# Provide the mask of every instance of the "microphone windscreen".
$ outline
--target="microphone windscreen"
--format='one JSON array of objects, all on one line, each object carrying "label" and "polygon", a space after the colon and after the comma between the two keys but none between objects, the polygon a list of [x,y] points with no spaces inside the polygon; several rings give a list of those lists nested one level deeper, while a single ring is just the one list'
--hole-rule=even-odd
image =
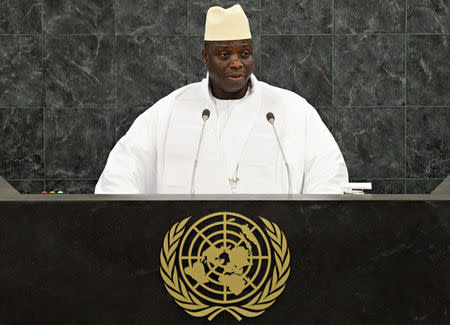
[{"label": "microphone windscreen", "polygon": [[202,118],[203,120],[207,120],[210,116],[210,110],[208,109],[204,109],[202,113]]},{"label": "microphone windscreen", "polygon": [[274,114],[272,112],[268,112],[266,115],[267,120],[271,123],[273,122],[270,120],[275,120]]}]

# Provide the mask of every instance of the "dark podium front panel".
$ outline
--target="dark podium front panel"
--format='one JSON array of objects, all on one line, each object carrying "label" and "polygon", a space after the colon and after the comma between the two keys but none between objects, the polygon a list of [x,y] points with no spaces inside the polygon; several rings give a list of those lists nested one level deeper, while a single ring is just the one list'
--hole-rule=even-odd
[{"label": "dark podium front panel", "polygon": [[[429,195],[301,196],[288,197],[282,196],[166,196],[20,195],[9,193],[0,198],[0,324],[267,324],[450,324],[450,203],[448,195],[436,196]],[[266,229],[261,217],[278,226],[287,241],[290,254],[290,272],[283,291],[259,317],[244,317],[239,323],[233,314],[225,310],[217,313],[210,322],[207,317],[194,317],[187,313],[167,290],[160,272],[160,256],[166,234],[179,222],[190,216],[186,229],[202,218],[217,212],[232,212],[246,217],[255,237],[257,228]],[[186,246],[197,239],[192,237],[186,240]],[[205,301],[194,295],[198,301]]]}]

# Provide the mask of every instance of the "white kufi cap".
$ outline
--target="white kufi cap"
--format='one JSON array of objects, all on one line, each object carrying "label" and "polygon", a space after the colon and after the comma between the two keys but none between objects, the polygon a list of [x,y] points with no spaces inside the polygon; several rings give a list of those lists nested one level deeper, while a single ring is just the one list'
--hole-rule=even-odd
[{"label": "white kufi cap", "polygon": [[242,8],[239,4],[237,4],[227,9],[217,6],[211,7],[208,11],[206,16],[204,41],[225,41],[232,40],[251,39],[250,29],[248,20]]}]

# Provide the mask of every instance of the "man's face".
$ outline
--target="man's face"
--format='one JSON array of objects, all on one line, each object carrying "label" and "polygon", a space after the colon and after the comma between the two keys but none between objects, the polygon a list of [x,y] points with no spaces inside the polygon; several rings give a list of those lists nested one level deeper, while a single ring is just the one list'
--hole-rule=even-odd
[{"label": "man's face", "polygon": [[252,73],[254,64],[251,40],[236,40],[234,41],[220,41],[208,42],[208,44],[202,52],[203,61],[209,72],[209,76],[214,96],[223,99],[228,99],[241,98],[246,94],[249,78]]}]

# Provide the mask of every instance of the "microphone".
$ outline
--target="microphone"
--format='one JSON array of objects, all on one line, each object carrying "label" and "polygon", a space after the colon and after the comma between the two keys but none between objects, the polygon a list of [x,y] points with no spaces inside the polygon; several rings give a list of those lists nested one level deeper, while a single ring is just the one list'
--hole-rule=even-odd
[{"label": "microphone", "polygon": [[207,120],[209,119],[210,115],[210,110],[208,109],[204,109],[202,113],[202,117],[203,123],[201,132],[197,149],[197,151],[194,163],[193,171],[192,172],[190,194],[195,194],[195,186],[194,188],[195,181],[195,177],[198,163],[198,159],[201,145],[205,126]]},{"label": "microphone", "polygon": [[268,121],[272,126],[277,140],[278,145],[280,150],[286,167],[288,179],[288,194],[292,194],[292,186],[290,169],[287,160],[283,149],[280,141],[274,124],[275,122],[275,118],[273,113],[269,111],[266,115],[266,117]]}]

